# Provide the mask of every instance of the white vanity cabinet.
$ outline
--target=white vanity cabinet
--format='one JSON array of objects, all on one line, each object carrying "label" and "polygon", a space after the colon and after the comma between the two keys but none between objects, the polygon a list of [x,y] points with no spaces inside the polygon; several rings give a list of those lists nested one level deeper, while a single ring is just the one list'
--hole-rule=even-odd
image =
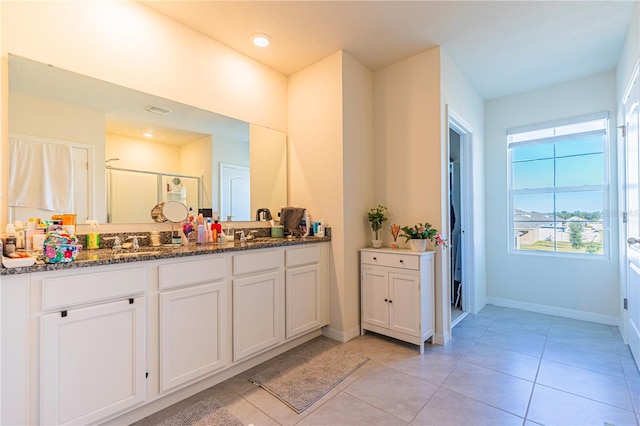
[{"label": "white vanity cabinet", "polygon": [[420,353],[424,353],[424,342],[434,334],[434,283],[433,252],[413,252],[408,250],[390,249],[361,249],[361,332],[368,330],[419,345]]},{"label": "white vanity cabinet", "polygon": [[273,250],[259,250],[250,253],[233,255],[233,266],[233,361],[237,362],[275,346],[283,341],[284,301],[283,253],[282,249]]},{"label": "white vanity cabinet", "polygon": [[228,304],[227,257],[208,257],[201,260],[185,261],[163,264],[158,267],[159,288],[160,336],[160,392],[165,392],[198,378],[215,372],[228,366],[231,343],[229,331]]},{"label": "white vanity cabinet", "polygon": [[322,262],[324,245],[310,245],[297,248],[293,248],[285,250],[285,264],[286,268],[285,283],[286,338],[290,339],[327,324],[328,320],[328,292],[325,276],[326,272],[323,267],[327,262]]},{"label": "white vanity cabinet", "polygon": [[147,285],[147,269],[139,267],[118,271],[73,274],[51,278],[47,275],[39,282],[34,283],[41,289],[42,313],[40,320],[40,424],[88,424],[122,411],[144,401],[145,397],[145,300],[144,295]]}]

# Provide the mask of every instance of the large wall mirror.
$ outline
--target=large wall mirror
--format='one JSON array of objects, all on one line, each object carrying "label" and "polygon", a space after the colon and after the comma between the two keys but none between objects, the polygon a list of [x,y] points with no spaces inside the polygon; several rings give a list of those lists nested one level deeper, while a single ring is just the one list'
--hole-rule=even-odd
[{"label": "large wall mirror", "polygon": [[236,221],[254,221],[258,209],[267,208],[273,213],[287,204],[286,134],[280,132],[119,86],[14,55],[9,55],[9,220],[26,220],[30,217],[45,217],[59,213],[77,213],[79,223],[95,218],[104,223],[152,223],[150,211],[159,201],[181,201],[196,212],[199,208],[216,210],[222,219],[231,214]]}]

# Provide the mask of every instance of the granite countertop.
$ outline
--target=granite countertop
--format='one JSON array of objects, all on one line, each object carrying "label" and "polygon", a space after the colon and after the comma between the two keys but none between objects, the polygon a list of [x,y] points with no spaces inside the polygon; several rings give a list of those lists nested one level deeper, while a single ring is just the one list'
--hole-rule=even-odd
[{"label": "granite countertop", "polygon": [[3,266],[0,270],[0,275],[10,275],[88,267],[152,260],[242,251],[317,243],[330,241],[331,237],[282,238],[261,237],[243,242],[237,240],[228,243],[179,246],[169,245],[155,246],[141,246],[138,250],[126,249],[116,251],[111,249],[83,250],[79,253],[75,261],[67,263],[54,263],[48,264],[39,259],[33,266],[26,267],[8,268]]}]

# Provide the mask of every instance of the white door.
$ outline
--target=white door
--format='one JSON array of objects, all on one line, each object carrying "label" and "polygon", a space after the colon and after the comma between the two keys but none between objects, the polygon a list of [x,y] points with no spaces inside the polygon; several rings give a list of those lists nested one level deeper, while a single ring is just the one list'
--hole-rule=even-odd
[{"label": "white door", "polygon": [[281,302],[282,274],[278,272],[269,273],[240,278],[233,280],[233,345],[234,361],[238,361],[276,345],[282,340],[281,326],[282,306]]},{"label": "white door", "polygon": [[226,348],[230,343],[227,339],[228,316],[227,311],[228,298],[227,293],[227,282],[225,281],[160,293],[160,387],[163,392],[220,369],[226,365]]},{"label": "white door", "polygon": [[248,221],[253,220],[251,216],[250,197],[250,174],[249,167],[220,163],[220,215],[223,220],[229,215],[233,216],[233,221]]},{"label": "white door", "polygon": [[389,328],[389,309],[388,305],[389,293],[389,281],[388,274],[385,270],[379,269],[362,268],[362,322],[385,328]]},{"label": "white door", "polygon": [[136,298],[44,315],[41,319],[41,343],[42,351],[40,424],[90,424],[145,400],[145,298]]},{"label": "white door", "polygon": [[287,270],[285,279],[286,333],[286,338],[288,339],[319,327],[321,322],[320,315],[320,300],[321,296],[320,281],[320,270],[318,265],[310,265],[304,267],[294,268]]},{"label": "white door", "polygon": [[420,320],[421,314],[419,285],[420,287],[420,277],[411,275],[394,273],[389,273],[389,286],[390,290],[389,299],[389,327],[393,330],[414,336],[420,336]]},{"label": "white door", "polygon": [[626,165],[625,178],[627,223],[626,230],[627,245],[626,256],[627,290],[628,309],[626,329],[628,342],[637,365],[640,369],[640,242],[635,242],[640,239],[640,218],[638,212],[640,212],[640,145],[638,129],[639,121],[639,87],[637,67],[633,77],[633,81],[624,102],[626,134],[625,140],[626,152]]}]

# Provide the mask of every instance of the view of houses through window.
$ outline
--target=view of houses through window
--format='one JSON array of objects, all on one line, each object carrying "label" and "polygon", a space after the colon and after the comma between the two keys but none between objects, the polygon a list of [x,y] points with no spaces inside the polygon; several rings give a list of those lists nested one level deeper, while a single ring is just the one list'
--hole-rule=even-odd
[{"label": "view of houses through window", "polygon": [[600,114],[507,130],[510,170],[509,189],[511,210],[512,250],[562,253],[605,254],[607,218],[605,213],[608,202],[607,143],[608,114]]}]

